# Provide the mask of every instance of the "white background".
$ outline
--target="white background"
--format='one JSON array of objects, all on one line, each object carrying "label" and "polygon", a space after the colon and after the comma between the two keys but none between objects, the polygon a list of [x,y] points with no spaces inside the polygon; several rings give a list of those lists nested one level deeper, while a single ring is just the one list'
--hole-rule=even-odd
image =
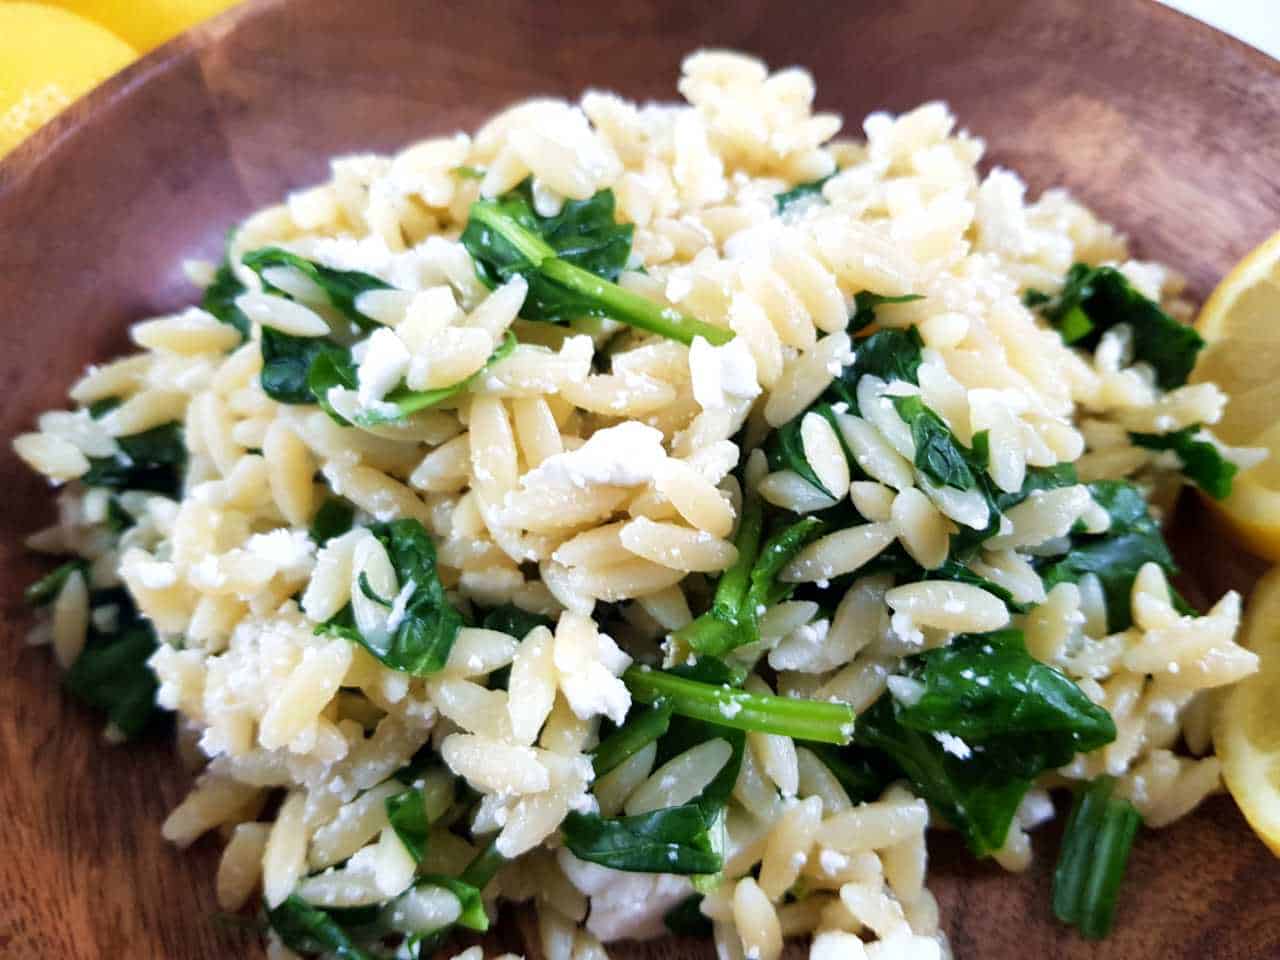
[{"label": "white background", "polygon": [[1275,58],[1280,59],[1280,0],[1161,0],[1167,5],[1195,17],[1248,43]]}]

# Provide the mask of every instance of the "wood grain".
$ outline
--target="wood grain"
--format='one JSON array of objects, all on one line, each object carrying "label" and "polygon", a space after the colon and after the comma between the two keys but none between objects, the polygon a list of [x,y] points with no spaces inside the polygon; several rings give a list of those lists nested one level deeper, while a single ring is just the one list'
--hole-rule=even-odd
[{"label": "wood grain", "polygon": [[[1260,54],[1146,0],[1102,4],[1061,0],[919,0],[841,5],[808,0],[713,5],[651,0],[626,4],[279,0],[247,5],[162,48],[95,92],[0,165],[0,380],[7,401],[0,413],[0,437],[26,429],[37,411],[61,404],[67,385],[83,366],[120,350],[128,321],[190,300],[178,266],[184,256],[216,254],[226,228],[255,207],[322,175],[326,157],[336,152],[390,148],[419,136],[471,126],[499,106],[532,93],[575,95],[591,84],[639,98],[671,98],[682,53],[705,44],[750,49],[777,65],[804,63],[817,75],[820,105],[855,120],[874,108],[902,109],[932,98],[948,99],[966,126],[988,140],[988,162],[1015,167],[1037,190],[1062,183],[1133,236],[1142,255],[1178,265],[1201,295],[1232,261],[1280,224],[1280,68]],[[18,546],[19,538],[52,516],[49,492],[5,448],[0,454],[0,602],[6,615],[0,639],[0,958],[228,957],[253,949],[213,921],[211,844],[181,855],[161,842],[157,826],[185,785],[163,736],[122,751],[101,745],[98,721],[63,698],[48,653],[21,645],[27,619],[18,593],[40,568]],[[1175,827],[1140,838],[1125,889],[1118,931],[1102,944],[1085,944],[1052,923],[1047,904],[1054,835],[1036,835],[1039,866],[1023,879],[971,861],[943,838],[934,853],[933,880],[958,957],[1280,958],[1279,864],[1252,838],[1230,802],[1221,797]],[[1215,589],[1252,575],[1196,509],[1181,522],[1180,543]],[[681,941],[621,951],[625,956],[709,956],[709,945]]]}]

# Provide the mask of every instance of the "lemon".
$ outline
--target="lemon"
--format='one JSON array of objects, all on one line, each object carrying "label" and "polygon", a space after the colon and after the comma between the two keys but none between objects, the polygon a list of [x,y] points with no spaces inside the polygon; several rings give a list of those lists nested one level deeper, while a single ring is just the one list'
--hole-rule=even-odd
[{"label": "lemon", "polygon": [[1280,233],[1276,233],[1243,259],[1220,283],[1201,310],[1195,325],[1207,342],[1191,380],[1216,382],[1230,397],[1222,421],[1212,428],[1219,437],[1233,445],[1266,447],[1270,452],[1267,461],[1236,476],[1231,496],[1220,503],[1210,501],[1244,543],[1255,552],[1271,560],[1280,562],[1280,389],[1276,388],[1280,375]]},{"label": "lemon", "polygon": [[50,0],[54,4],[100,23],[119,35],[141,52],[145,53],[186,29],[235,4],[236,0]]},{"label": "lemon", "polygon": [[1242,642],[1260,656],[1261,670],[1230,689],[1222,703],[1214,728],[1215,749],[1221,760],[1225,783],[1251,826],[1274,853],[1280,857],[1280,568],[1274,568],[1258,582],[1248,605],[1242,636]]},{"label": "lemon", "polygon": [[0,3],[0,155],[4,154],[76,98],[136,58],[135,50],[107,29],[67,11],[35,3],[11,2]]}]

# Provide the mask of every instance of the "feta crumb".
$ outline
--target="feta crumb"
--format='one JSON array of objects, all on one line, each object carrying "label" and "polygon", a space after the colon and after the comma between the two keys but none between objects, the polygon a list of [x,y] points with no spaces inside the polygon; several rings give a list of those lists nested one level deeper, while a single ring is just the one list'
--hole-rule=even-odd
[{"label": "feta crumb", "polygon": [[616,426],[598,430],[579,448],[550,456],[535,469],[525,474],[521,481],[522,487],[531,488],[544,483],[560,486],[567,484],[580,488],[592,485],[638,486],[652,481],[667,455],[662,445],[663,435],[658,429],[633,421],[626,421]]},{"label": "feta crumb", "polygon": [[849,866],[849,857],[835,850],[828,848],[823,848],[819,855],[819,864],[824,873],[831,875],[837,874]]},{"label": "feta crumb", "polygon": [[364,356],[357,369],[358,387],[358,398],[361,405],[366,407],[382,400],[388,392],[398,385],[408,370],[411,358],[407,347],[395,332],[387,328],[378,328],[367,340]]},{"label": "feta crumb", "polygon": [[745,341],[739,336],[722,346],[712,346],[704,337],[694,337],[689,349],[689,364],[694,398],[704,410],[721,409],[730,406],[731,401],[752,399],[760,394],[761,388],[758,382],[756,363]]},{"label": "feta crumb", "polygon": [[958,736],[945,731],[933,732],[934,737],[942,747],[944,751],[960,759],[967,759],[972,755],[972,751],[968,744]]}]

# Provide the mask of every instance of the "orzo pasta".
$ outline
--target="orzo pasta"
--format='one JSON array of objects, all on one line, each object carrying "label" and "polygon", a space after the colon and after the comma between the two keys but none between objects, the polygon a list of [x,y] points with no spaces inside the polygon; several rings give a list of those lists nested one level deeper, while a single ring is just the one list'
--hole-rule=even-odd
[{"label": "orzo pasta", "polygon": [[541,950],[551,960],[602,956],[608,940],[709,929],[722,957],[776,960],[786,938],[812,935],[812,958],[946,958],[945,921],[925,883],[927,827],[949,824],[975,854],[1017,871],[1030,863],[1028,832],[1054,815],[1049,789],[1078,788],[1060,864],[1054,908],[1089,936],[1105,932],[1115,903],[1081,880],[1083,849],[1098,858],[1112,892],[1140,815],[1151,828],[1171,823],[1220,786],[1203,721],[1206,693],[1255,672],[1256,656],[1236,644],[1238,595],[1196,612],[1168,584],[1174,568],[1159,522],[1184,481],[1221,495],[1254,451],[1224,447],[1211,433],[1226,399],[1213,384],[1185,384],[1200,345],[1174,272],[1129,258],[1124,238],[1058,189],[1031,200],[1014,172],[979,169],[983,148],[940,103],[864,120],[864,139],[837,139],[841,118],[814,110],[810,74],[710,50],[684,60],[680,105],[636,105],[607,92],[517,104],[475,132],[333,161],[331,178],[250,217],[233,232],[224,263],[188,265],[204,289],[199,306],[133,326],[138,354],[90,369],[71,389],[74,409],[46,413],[14,449],[57,487],[58,521],[29,544],[66,562],[28,592],[40,616],[31,638],[51,645],[73,693],[105,711],[112,740],[137,734],[157,708],[176,712],[205,766],[162,830],[183,847],[214,830],[226,841],[216,887],[221,910],[263,910],[274,955],[427,956],[457,929],[485,930],[497,901],[535,901]]}]

